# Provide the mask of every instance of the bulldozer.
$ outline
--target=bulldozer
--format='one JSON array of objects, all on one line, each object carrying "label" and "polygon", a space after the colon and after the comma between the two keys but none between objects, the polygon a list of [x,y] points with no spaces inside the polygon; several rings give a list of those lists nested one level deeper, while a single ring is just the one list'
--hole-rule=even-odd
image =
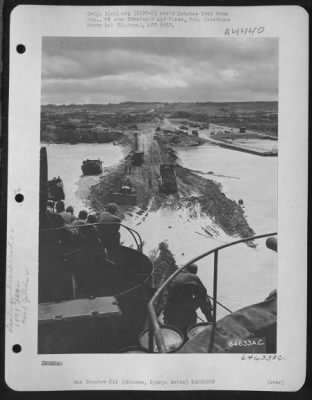
[{"label": "bulldozer", "polygon": [[135,189],[134,189],[129,175],[126,175],[122,180],[120,184],[120,187],[119,192],[112,193],[112,201],[120,205],[125,205],[123,204],[131,205],[135,205],[136,203],[136,194]]}]

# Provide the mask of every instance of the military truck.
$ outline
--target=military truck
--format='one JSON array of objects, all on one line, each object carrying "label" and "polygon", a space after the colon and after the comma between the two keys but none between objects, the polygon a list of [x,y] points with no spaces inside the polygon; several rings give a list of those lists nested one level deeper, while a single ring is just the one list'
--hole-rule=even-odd
[{"label": "military truck", "polygon": [[177,185],[176,176],[175,170],[173,165],[171,164],[162,164],[160,167],[160,181],[159,188],[160,192],[162,192],[168,194],[176,193],[178,189]]},{"label": "military truck", "polygon": [[140,151],[134,151],[132,155],[132,165],[135,166],[141,166],[144,162],[144,153]]},{"label": "military truck", "polygon": [[102,173],[103,169],[102,168],[102,161],[98,159],[96,160],[92,160],[86,159],[88,160],[84,160],[82,165],[81,168],[84,175],[96,175]]},{"label": "military truck", "polygon": [[144,162],[144,152],[140,150],[139,151],[138,132],[134,133],[134,150],[131,158],[133,167],[134,166],[141,166]]}]

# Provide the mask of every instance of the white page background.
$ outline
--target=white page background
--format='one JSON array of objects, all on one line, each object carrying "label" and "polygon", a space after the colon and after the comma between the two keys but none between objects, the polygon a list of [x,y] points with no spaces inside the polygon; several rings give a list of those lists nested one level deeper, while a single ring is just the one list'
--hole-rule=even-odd
[{"label": "white page background", "polygon": [[[7,263],[5,376],[7,384],[15,390],[140,389],[177,390],[235,389],[240,390],[298,390],[305,381],[306,344],[307,192],[308,118],[308,15],[302,8],[294,6],[274,7],[210,7],[205,10],[229,11],[231,22],[208,24],[188,23],[172,29],[157,31],[134,29],[87,29],[87,11],[105,10],[99,7],[35,6],[18,6],[11,12],[10,42],[8,208],[8,240]],[[57,367],[44,367],[40,364],[48,355],[37,355],[38,278],[38,235],[41,71],[41,36],[156,36],[225,37],[225,28],[265,27],[260,37],[279,37],[279,129],[278,186],[278,323],[277,354],[282,356],[283,360],[268,361],[242,360],[240,354],[211,354],[121,355],[117,354],[49,355],[47,359],[61,361],[64,365]],[[17,287],[27,282],[26,297],[21,305],[24,322],[15,324],[13,319],[15,311],[14,295]],[[191,379],[214,380],[215,384],[191,384]],[[15,203],[14,198],[16,193],[24,193],[24,203]],[[23,55],[16,53],[16,45],[21,43],[27,47]],[[144,380],[146,384],[121,384],[123,380]],[[22,347],[21,353],[12,353],[12,346],[18,342]],[[277,386],[269,385],[268,380],[281,380],[284,384]],[[188,380],[188,384],[171,384],[170,380]],[[86,379],[99,380],[97,384],[87,384]],[[119,379],[119,384],[109,383],[109,379]],[[153,381],[166,381],[168,384],[153,384]],[[234,37],[257,37],[248,34]],[[134,7],[140,11],[148,7]],[[81,380],[81,384],[74,383]]]}]

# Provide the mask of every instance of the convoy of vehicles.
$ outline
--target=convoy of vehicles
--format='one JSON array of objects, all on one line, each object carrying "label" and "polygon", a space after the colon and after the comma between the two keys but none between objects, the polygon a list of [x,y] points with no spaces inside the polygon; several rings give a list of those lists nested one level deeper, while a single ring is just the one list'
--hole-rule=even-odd
[{"label": "convoy of vehicles", "polygon": [[[80,228],[83,235],[73,233],[68,226],[55,226],[46,212],[47,200],[59,201],[65,198],[63,183],[59,176],[48,182],[47,175],[48,169],[46,149],[41,148],[40,197],[39,262],[39,285],[38,352],[42,354],[105,353],[175,352],[188,353],[227,352],[247,352],[243,347],[232,349],[228,341],[239,337],[245,341],[262,338],[265,346],[255,347],[260,352],[276,353],[276,295],[269,296],[260,303],[232,312],[217,300],[218,260],[216,254],[225,247],[262,238],[276,235],[276,233],[256,236],[223,245],[197,257],[195,261],[212,254],[215,256],[213,291],[211,298],[213,305],[213,323],[202,322],[190,328],[186,338],[176,327],[164,325],[161,319],[161,311],[155,305],[166,290],[170,281],[194,260],[175,272],[155,290],[151,284],[154,271],[153,262],[142,252],[143,242],[138,232],[121,224],[121,229],[127,229],[135,241],[136,249],[121,245],[113,264],[108,260],[99,236],[101,226],[97,223],[84,225]],[[161,164],[160,168],[159,191],[166,194],[175,194],[178,190],[176,172],[173,164]],[[136,204],[136,193],[128,174],[125,174],[118,192],[112,194],[112,201],[121,204]],[[101,174],[103,161],[86,159],[81,168],[84,175]],[[144,151],[139,151],[138,134],[134,133],[134,150],[129,158],[132,166],[141,166],[144,162]],[[217,319],[217,306],[225,308],[229,313],[221,319]],[[193,130],[192,135],[198,137],[198,130]],[[180,129],[188,128],[181,125]]]}]

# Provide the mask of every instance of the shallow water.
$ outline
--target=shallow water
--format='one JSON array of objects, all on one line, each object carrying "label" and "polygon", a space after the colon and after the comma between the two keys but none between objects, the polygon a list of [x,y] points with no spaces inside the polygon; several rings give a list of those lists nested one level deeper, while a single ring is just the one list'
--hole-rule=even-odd
[{"label": "shallow water", "polygon": [[[202,172],[201,176],[220,182],[222,184],[224,193],[231,199],[237,201],[241,198],[244,203],[246,216],[250,225],[257,234],[264,233],[277,228],[277,157],[263,157],[231,150],[208,144],[192,148],[182,148],[178,149],[178,154],[181,159],[184,166],[191,169]],[[212,171],[214,175],[205,174]]]},{"label": "shallow water", "polygon": [[[243,199],[245,214],[248,222],[256,234],[269,233],[277,230],[277,157],[267,158],[239,152],[208,144],[196,148],[188,149],[179,149],[178,153],[184,166],[202,172],[201,176],[218,181],[222,184],[224,193],[233,200]],[[258,245],[256,249],[250,248],[243,244],[228,248],[219,253],[219,266],[218,297],[221,302],[231,309],[236,309],[252,303],[260,301],[265,298],[270,291],[277,287],[277,254],[265,248],[265,238],[257,241]],[[202,260],[200,274],[210,293],[212,293],[212,274],[213,268],[211,256],[209,262]],[[212,247],[216,244],[214,239],[207,239],[207,245]],[[223,315],[224,311],[219,308],[219,315]],[[217,175],[204,174],[208,172],[212,172]],[[227,241],[233,241],[233,238],[227,238]]]},{"label": "shallow water", "polygon": [[272,140],[268,139],[235,139],[232,144],[239,144],[244,146],[245,147],[249,147],[255,149],[263,150],[268,151],[274,151],[278,149],[278,145],[277,141]]},{"label": "shallow water", "polygon": [[[50,144],[46,145],[48,158],[48,179],[59,176],[62,178],[64,185],[66,207],[71,204],[74,208],[76,214],[82,209],[89,209],[89,204],[87,199],[90,187],[98,182],[100,178],[105,172],[105,168],[114,164],[118,163],[122,156],[122,152],[120,146],[109,143],[103,144],[77,144],[73,145],[67,144]],[[95,176],[83,176],[81,169],[82,162],[87,159],[99,159],[103,161],[103,174]]]}]

